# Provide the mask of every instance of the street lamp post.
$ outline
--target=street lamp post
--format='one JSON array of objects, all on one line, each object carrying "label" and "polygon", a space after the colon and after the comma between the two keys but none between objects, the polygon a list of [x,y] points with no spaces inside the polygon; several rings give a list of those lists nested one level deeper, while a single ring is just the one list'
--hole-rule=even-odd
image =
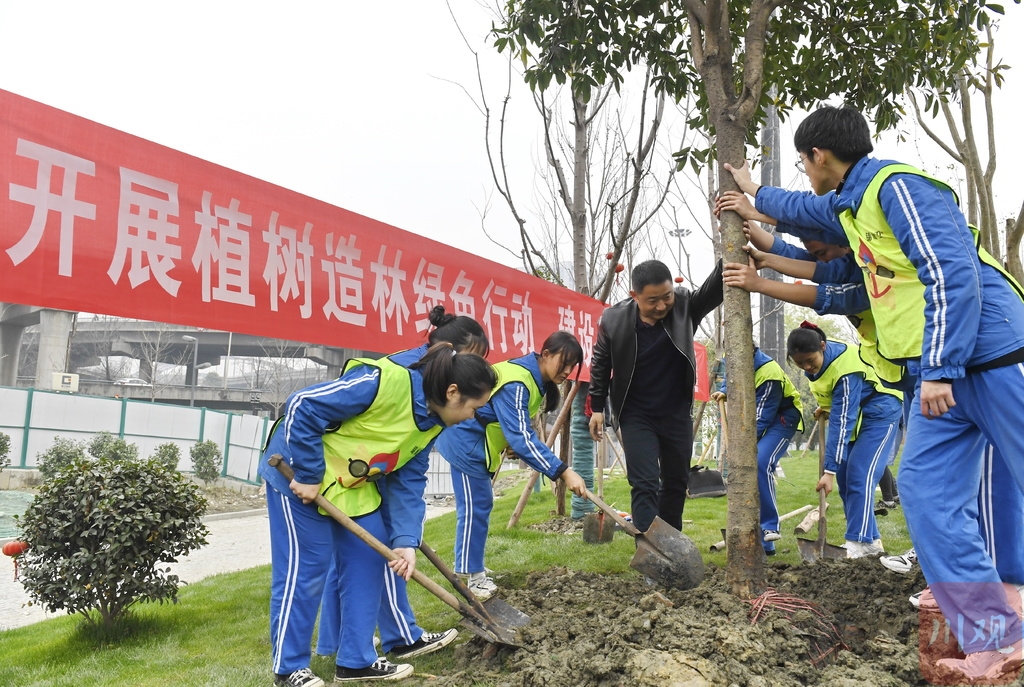
[{"label": "street lamp post", "polygon": [[193,378],[191,383],[189,407],[194,407],[195,398],[198,376],[198,338],[188,335],[183,335],[182,338],[184,341],[192,343],[193,347],[193,361],[192,366]]},{"label": "street lamp post", "polygon": [[682,265],[682,249],[683,239],[687,237],[691,234],[691,230],[688,228],[679,228],[675,229],[668,230],[669,235],[678,239],[678,245],[677,268],[681,275],[683,270]]}]

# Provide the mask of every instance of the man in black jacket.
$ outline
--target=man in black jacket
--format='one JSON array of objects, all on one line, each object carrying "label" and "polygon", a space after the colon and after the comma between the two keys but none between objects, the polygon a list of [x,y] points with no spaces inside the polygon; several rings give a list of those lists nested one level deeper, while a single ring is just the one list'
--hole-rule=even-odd
[{"label": "man in black jacket", "polygon": [[592,356],[590,396],[593,413],[589,424],[592,437],[599,441],[604,430],[606,401],[610,401],[613,418],[620,430],[631,491],[632,519],[637,528],[645,532],[657,516],[681,531],[692,448],[691,410],[696,372],[692,338],[701,320],[724,300],[721,262],[697,291],[673,286],[671,272],[663,262],[651,259],[636,266],[631,273],[631,298],[604,310]]}]

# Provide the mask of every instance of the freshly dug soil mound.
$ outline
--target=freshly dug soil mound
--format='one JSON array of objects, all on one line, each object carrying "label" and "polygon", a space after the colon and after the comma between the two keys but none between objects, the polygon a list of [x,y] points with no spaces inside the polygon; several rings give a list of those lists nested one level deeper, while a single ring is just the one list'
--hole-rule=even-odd
[{"label": "freshly dug soil mound", "polygon": [[503,588],[500,596],[532,618],[522,632],[523,649],[499,649],[476,638],[456,648],[457,672],[430,680],[431,685],[443,685],[653,687],[715,685],[749,687],[813,685],[849,687],[926,685],[918,667],[918,616],[907,597],[925,586],[919,570],[905,576],[892,573],[873,559],[827,561],[794,567],[778,565],[768,567],[768,584],[778,596],[755,613],[755,604],[731,595],[722,569],[711,569],[701,587],[685,592],[650,586],[640,576],[608,576],[557,569],[531,575],[522,588]]}]

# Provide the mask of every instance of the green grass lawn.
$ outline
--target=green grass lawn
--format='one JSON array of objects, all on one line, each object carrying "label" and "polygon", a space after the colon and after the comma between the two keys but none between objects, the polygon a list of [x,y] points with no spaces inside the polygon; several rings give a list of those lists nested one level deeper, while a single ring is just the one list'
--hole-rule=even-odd
[{"label": "green grass lawn", "polygon": [[[182,588],[178,605],[143,604],[137,607],[133,619],[115,636],[102,637],[84,627],[78,617],[54,618],[22,628],[0,632],[0,685],[15,687],[158,686],[270,686],[268,622],[269,565],[251,570],[213,577]],[[619,531],[608,545],[585,544],[579,534],[552,534],[528,527],[552,518],[556,502],[547,486],[532,496],[518,527],[509,531],[506,526],[522,486],[511,487],[495,503],[488,546],[487,563],[502,586],[521,585],[529,573],[557,566],[607,574],[638,575],[627,566],[635,548],[630,537]],[[710,553],[709,546],[721,538],[720,529],[726,525],[726,498],[689,499],[686,506],[684,532],[693,539],[708,564],[725,566],[727,553]],[[796,452],[781,462],[787,477],[777,485],[780,513],[818,502],[813,486],[817,478],[817,454]],[[409,591],[420,625],[430,632],[457,625],[459,614],[413,583]],[[424,539],[446,560],[451,561],[456,516],[451,513],[427,522]],[[901,509],[878,521],[887,550],[899,553],[910,547]],[[783,537],[770,564],[800,562],[793,530],[801,515],[782,524]],[[452,652],[444,651],[415,659],[416,675],[444,674],[453,670]],[[605,500],[621,510],[629,510],[628,484],[619,472],[605,481]],[[828,514],[829,542],[842,545],[845,523],[838,494],[832,492]],[[329,683],[333,675],[333,659],[315,658],[311,667]],[[421,555],[419,566],[444,586],[448,585]],[[417,684],[416,676],[403,684]]]}]

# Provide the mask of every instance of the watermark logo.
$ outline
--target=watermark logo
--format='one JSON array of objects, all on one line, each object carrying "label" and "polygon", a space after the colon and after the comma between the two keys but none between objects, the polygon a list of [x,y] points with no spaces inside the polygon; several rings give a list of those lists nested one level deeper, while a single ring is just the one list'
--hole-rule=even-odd
[{"label": "watermark logo", "polygon": [[1015,585],[997,583],[935,583],[921,594],[919,609],[919,664],[922,675],[929,683],[936,685],[1007,685],[1019,678],[1022,661],[1021,597]]}]

